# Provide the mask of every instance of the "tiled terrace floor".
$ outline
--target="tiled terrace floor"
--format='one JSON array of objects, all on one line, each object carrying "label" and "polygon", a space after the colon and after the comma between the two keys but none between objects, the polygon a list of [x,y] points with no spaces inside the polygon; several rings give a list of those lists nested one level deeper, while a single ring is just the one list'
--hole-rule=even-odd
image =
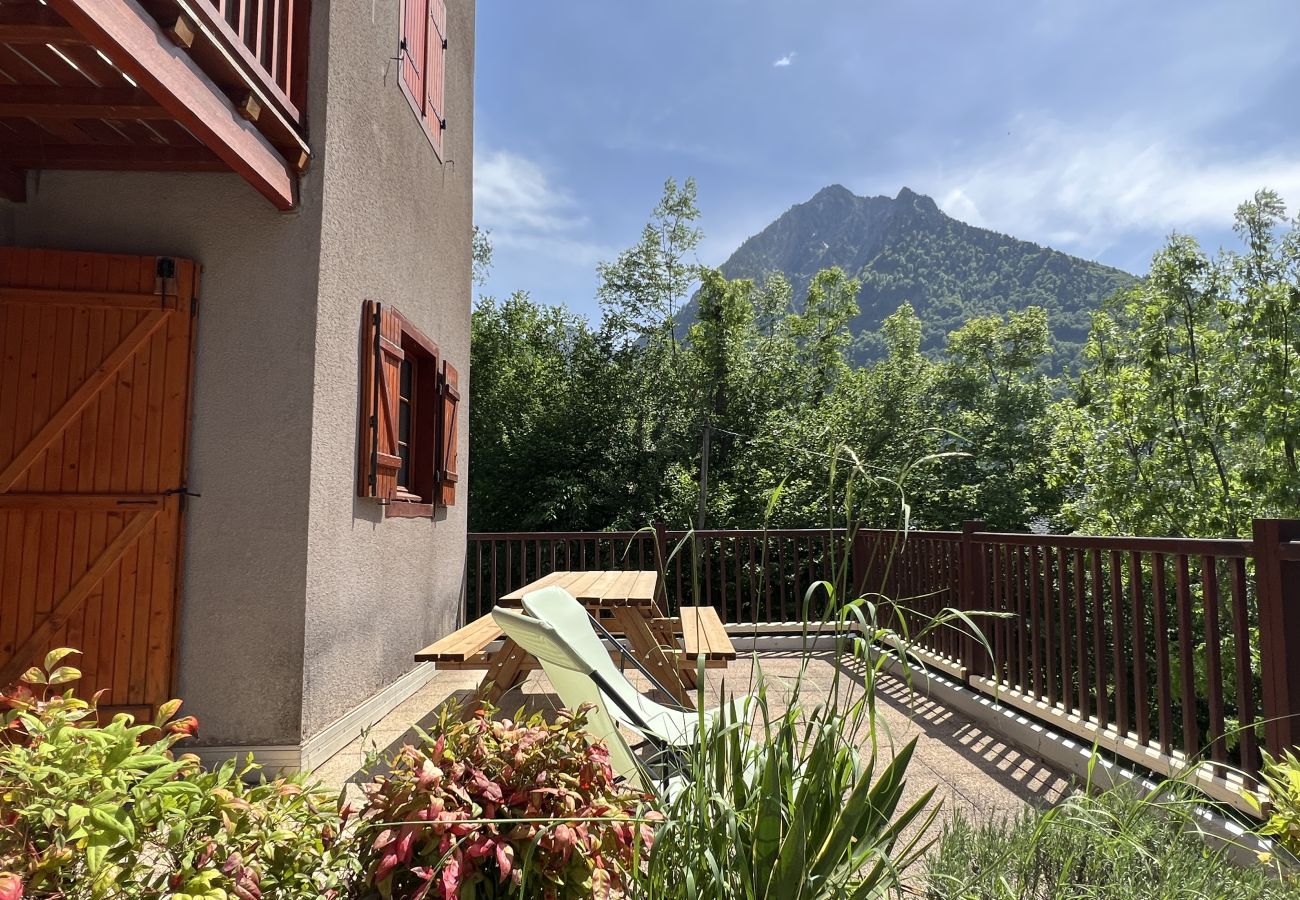
[{"label": "tiled terrace floor", "polygon": [[[971,720],[913,692],[900,680],[883,675],[877,685],[877,721],[882,743],[900,746],[917,736],[918,743],[908,775],[908,794],[914,797],[932,785],[938,785],[936,796],[943,799],[942,818],[959,808],[977,820],[1015,816],[1026,802],[1049,806],[1071,791],[1069,778],[1023,754]],[[481,677],[481,672],[439,671],[426,686],[392,711],[365,736],[360,737],[317,770],[317,775],[330,784],[358,783],[366,779],[361,769],[367,750],[378,749],[384,756],[417,739],[411,725],[429,726],[435,709],[452,695],[466,697]],[[789,696],[789,685],[800,667],[800,657],[792,652],[760,651],[757,662],[768,679],[770,701]],[[712,706],[724,692],[742,694],[750,689],[754,658],[744,655],[725,670],[710,670],[707,691]],[[522,705],[545,710],[559,705],[543,674],[538,672],[504,698],[501,706],[510,712]],[[818,691],[825,696],[837,674],[834,655],[819,652],[810,658],[805,678],[805,698]],[[841,692],[849,685],[861,691],[861,676],[847,666],[841,669]]]}]

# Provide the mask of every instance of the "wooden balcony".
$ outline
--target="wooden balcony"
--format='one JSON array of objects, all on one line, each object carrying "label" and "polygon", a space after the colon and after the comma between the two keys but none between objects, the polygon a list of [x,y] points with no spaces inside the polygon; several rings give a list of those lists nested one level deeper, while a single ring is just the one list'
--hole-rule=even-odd
[{"label": "wooden balcony", "polygon": [[307,36],[309,3],[305,0],[6,0],[0,4],[0,198],[24,201],[27,169],[236,171],[282,210],[294,206],[297,176],[311,159],[305,132]]}]

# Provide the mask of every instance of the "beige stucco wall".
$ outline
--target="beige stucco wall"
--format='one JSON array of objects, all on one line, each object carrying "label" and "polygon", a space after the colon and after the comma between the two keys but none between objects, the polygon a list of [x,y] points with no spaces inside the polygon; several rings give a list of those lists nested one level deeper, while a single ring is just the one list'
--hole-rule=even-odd
[{"label": "beige stucco wall", "polygon": [[[376,501],[355,498],[358,391],[358,333],[361,303],[366,297],[394,305],[429,336],[461,374],[461,396],[468,394],[472,208],[472,107],[474,8],[472,0],[449,1],[444,161],[440,163],[396,81],[399,0],[378,0],[372,3],[334,3],[329,6],[331,67],[324,155],[324,211],[316,349],[305,644],[304,733],[308,737],[413,666],[412,653],[454,628],[460,607],[465,551],[467,481],[460,481],[457,504],[429,519],[384,519]],[[460,404],[460,472],[467,471],[468,403]]]},{"label": "beige stucco wall", "polygon": [[[376,504],[355,498],[360,308],[366,297],[393,303],[434,339],[461,373],[461,395],[468,394],[472,145],[473,0],[449,2],[447,164],[439,164],[396,82],[399,0],[313,4],[309,117],[313,164],[301,181],[299,209],[282,214],[234,174],[90,173],[43,172],[30,180],[27,204],[0,204],[0,242],[29,246],[189,257],[202,264],[189,486],[203,495],[188,508],[177,692],[201,721],[201,744],[297,745],[412,667],[412,652],[453,627],[459,608],[465,546],[464,480],[457,506],[431,520],[383,519]],[[462,402],[460,469],[467,472],[468,405]]]}]

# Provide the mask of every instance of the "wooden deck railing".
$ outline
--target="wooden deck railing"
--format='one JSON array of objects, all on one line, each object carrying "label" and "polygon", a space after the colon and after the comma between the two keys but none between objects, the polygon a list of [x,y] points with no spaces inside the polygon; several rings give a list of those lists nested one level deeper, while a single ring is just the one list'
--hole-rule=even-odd
[{"label": "wooden deck railing", "polygon": [[656,568],[664,573],[668,605],[711,604],[730,623],[788,622],[821,615],[827,594],[817,590],[806,612],[804,594],[820,580],[849,585],[852,594],[894,601],[887,625],[915,636],[944,608],[968,612],[986,637],[987,644],[960,627],[933,628],[915,641],[922,661],[1005,703],[1157,772],[1184,772],[1218,798],[1241,806],[1240,790],[1260,768],[1260,751],[1300,746],[1300,520],[1257,520],[1251,540],[1103,537],[996,533],[975,521],[949,532],[854,529],[675,531],[659,527],[638,532],[470,534],[467,580],[468,616],[485,614],[498,596],[557,568]]},{"label": "wooden deck railing", "polygon": [[[663,573],[670,610],[680,605],[708,605],[716,607],[725,622],[753,622],[798,621],[804,614],[803,600],[809,587],[821,580],[834,581],[836,567],[844,567],[848,549],[845,529],[676,531],[660,528],[631,532],[471,533],[469,539],[467,566],[467,613],[472,619],[489,611],[498,597],[551,571],[578,569],[657,569]],[[813,598],[824,605],[824,593]]]},{"label": "wooden deck railing", "polygon": [[202,27],[209,31],[233,64],[255,80],[266,98],[293,124],[300,124],[305,103],[307,47],[310,0],[187,0],[184,4]]}]

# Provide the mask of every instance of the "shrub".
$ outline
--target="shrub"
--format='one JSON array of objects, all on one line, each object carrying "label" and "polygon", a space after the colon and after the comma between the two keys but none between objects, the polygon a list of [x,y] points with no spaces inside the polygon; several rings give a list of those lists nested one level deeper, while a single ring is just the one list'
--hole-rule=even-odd
[{"label": "shrub", "polygon": [[[1276,844],[1293,857],[1300,856],[1300,760],[1289,750],[1284,750],[1280,758],[1263,751],[1264,766],[1260,777],[1268,791],[1269,814],[1264,824],[1259,830],[1261,834],[1273,838]],[[1245,796],[1257,811],[1261,811],[1261,797],[1249,792]]]},{"label": "shrub", "polygon": [[1186,829],[1194,825],[1191,801],[1175,792],[1160,798],[1143,798],[1131,789],[1116,789],[1096,796],[1079,795],[1047,811],[1027,808],[1016,821],[976,824],[958,813],[946,827],[941,842],[929,859],[925,895],[933,900],[1033,900],[1086,898],[1094,900],[1225,898],[1267,900],[1296,897],[1296,886],[1285,884],[1263,867],[1240,868]]},{"label": "shrub", "polygon": [[666,821],[657,835],[645,882],[646,896],[659,900],[746,898],[750,900],[824,900],[881,896],[900,884],[900,874],[925,850],[922,841],[937,809],[924,816],[935,788],[928,789],[907,807],[900,806],[915,740],[902,747],[886,765],[873,748],[864,764],[854,739],[871,709],[861,699],[847,715],[828,703],[805,708],[796,689],[792,700],[780,714],[772,715],[761,677],[749,711],[756,714],[755,737],[751,739],[747,722],[723,715],[706,733],[706,739],[689,754],[682,789],[664,809]]},{"label": "shrub", "polygon": [[169,898],[189,900],[332,897],[344,891],[350,878],[351,851],[338,842],[340,824],[336,803],[301,777],[276,779],[249,786],[244,781],[257,769],[251,762],[238,769],[233,761],[215,771],[204,771],[195,755],[173,753],[174,744],[198,730],[193,717],[174,719],[181,701],[165,703],[152,724],[138,724],[124,714],[98,725],[96,701],[78,698],[72,689],[58,690],[81,677],[77,670],[59,663],[75,650],[51,651],[42,667],[29,670],[17,686],[0,695],[0,781],[4,814],[0,821],[0,897],[57,898]]},{"label": "shrub", "polygon": [[572,898],[609,896],[625,889],[628,878],[653,840],[646,795],[616,785],[605,745],[588,740],[583,712],[563,714],[551,725],[537,713],[521,721],[492,720],[490,708],[465,721],[454,704],[443,707],[432,736],[421,731],[421,746],[406,746],[391,760],[391,773],[370,784],[361,817],[364,884],[386,898],[471,897]]}]

